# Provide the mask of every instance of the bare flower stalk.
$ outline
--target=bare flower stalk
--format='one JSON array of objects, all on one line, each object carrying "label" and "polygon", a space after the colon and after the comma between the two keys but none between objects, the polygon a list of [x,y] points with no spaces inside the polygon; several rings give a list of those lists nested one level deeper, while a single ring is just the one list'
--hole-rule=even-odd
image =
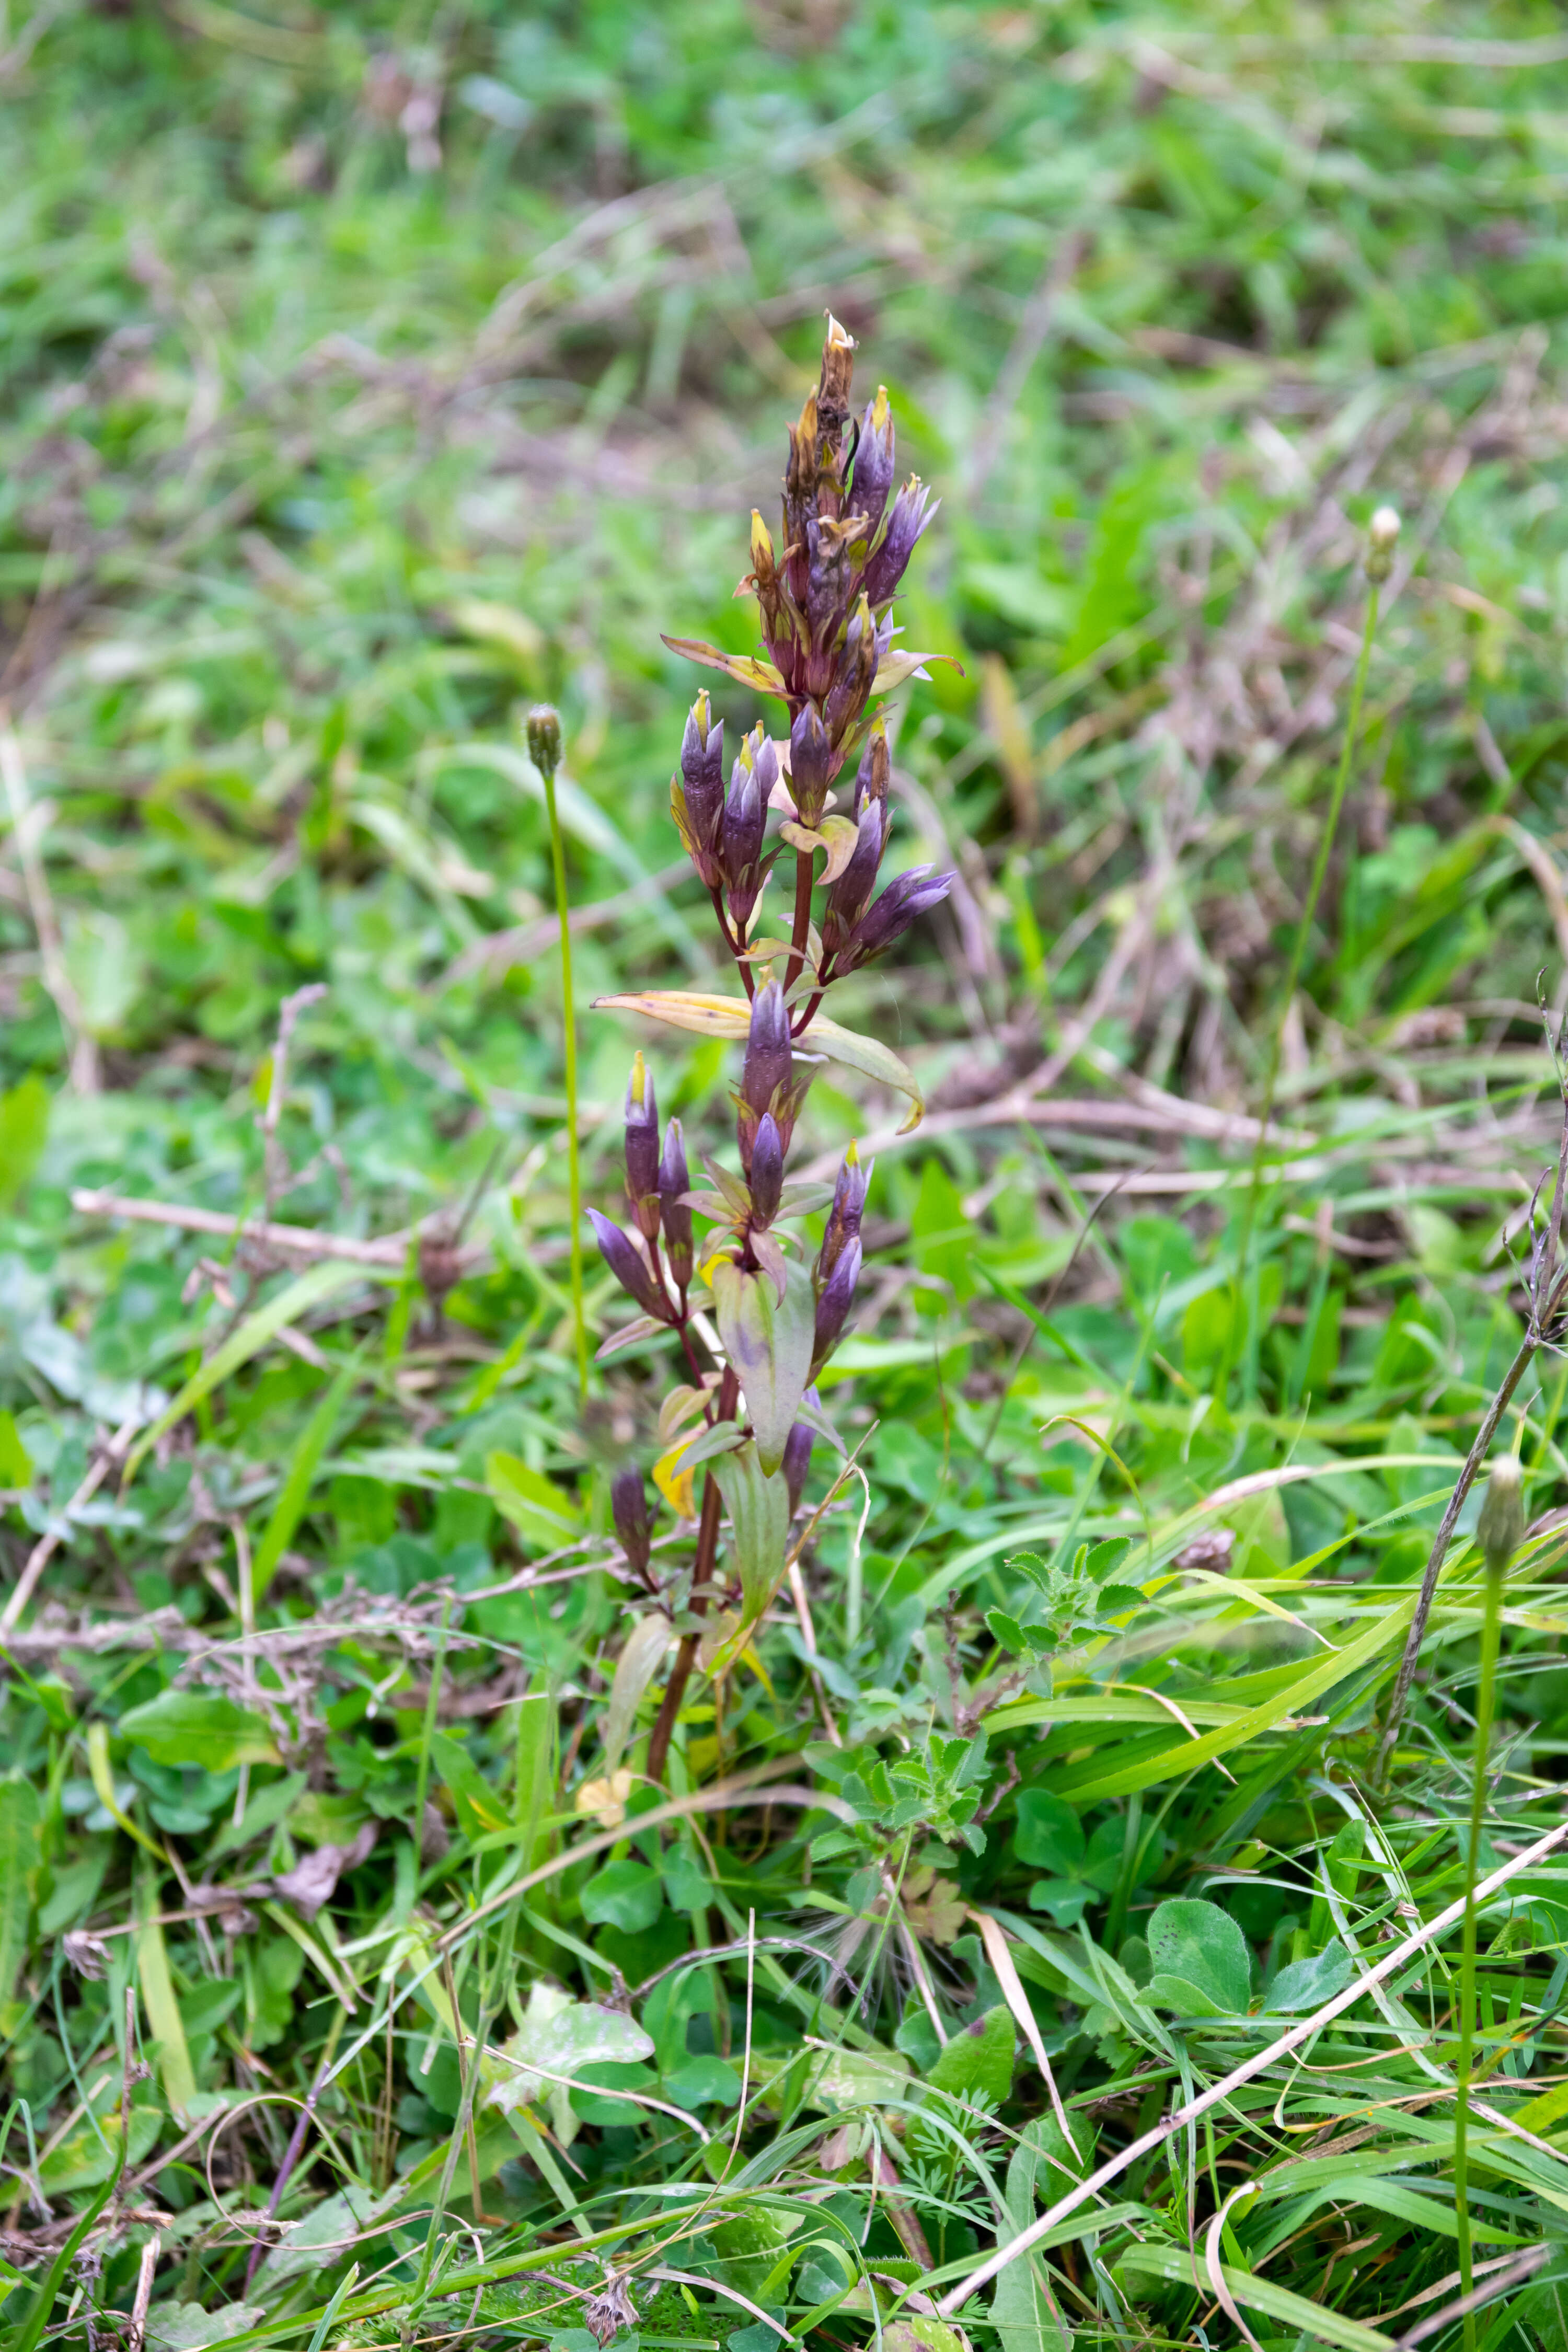
[{"label": "bare flower stalk", "polygon": [[[1502,1585],[1508,1568],[1523,1538],[1522,1476],[1518,1458],[1506,1454],[1493,1465],[1476,1535],[1484,1560],[1484,1606],[1471,1807],[1465,1866],[1465,1908],[1463,1919],[1454,2157],[1458,2256],[1462,2298],[1470,2296],[1473,2284],[1471,2234],[1468,2200],[1468,2135],[1476,2016],[1477,1922],[1475,1895],[1479,1844],[1489,1779],[1489,1755],[1499,1662]],[[1475,2352],[1477,2340],[1474,2310],[1463,2314],[1465,2352]]]},{"label": "bare flower stalk", "polygon": [[570,913],[563,835],[557,805],[555,780],[562,755],[562,730],[558,713],[549,705],[538,705],[530,712],[527,724],[528,749],[543,783],[549,822],[559,933],[563,993],[563,1048],[570,1223],[570,1283],[580,1395],[585,1399],[588,1386],[587,1337],[584,1301],[581,1180],[578,1128],[577,1049],[573,984]]},{"label": "bare flower stalk", "polygon": [[[829,989],[889,949],[951,888],[952,877],[916,867],[876,893],[890,829],[889,738],[875,699],[923,670],[923,656],[895,649],[894,601],[909,561],[935,509],[915,477],[895,491],[895,433],[885,389],[856,418],[850,402],[854,343],[830,319],[818,383],[791,429],[778,546],[760,514],[752,515],[749,571],[740,585],[758,604],[766,658],[733,656],[695,640],[666,638],[674,650],[785,705],[786,732],[752,727],[725,776],[724,722],[700,691],[688,718],[670,797],[675,828],[712,904],[723,954],[739,977],[741,993],[722,997],[656,990],[604,1003],[745,1047],[733,1098],[738,1171],[704,1160],[710,1189],[693,1189],[679,1121],[659,1128],[653,1072],[636,1055],[624,1108],[627,1228],[590,1209],[605,1261],[640,1312],[599,1353],[674,1339],[688,1379],[664,1400],[654,1484],[696,1537],[690,1562],[656,1580],[642,1470],[627,1465],[613,1482],[613,1509],[623,1552],[651,1604],[680,1638],[647,1748],[647,1777],[661,1780],[690,1677],[700,1665],[718,1680],[740,1656],[785,1572],[790,1525],[800,1506],[816,1435],[839,1447],[812,1385],[844,1332],[859,1277],[861,1223],[871,1171],[851,1144],[832,1188],[786,1181],[788,1153],[816,1058],[824,1053],[900,1087],[920,1106],[914,1081],[888,1047],[818,1017]],[[616,1677],[608,1741],[622,1734],[663,1652],[657,1641],[629,1645]],[[794,856],[785,933],[772,932],[763,908],[773,869],[786,849]],[[826,1226],[812,1264],[798,1219],[824,1208]]]}]

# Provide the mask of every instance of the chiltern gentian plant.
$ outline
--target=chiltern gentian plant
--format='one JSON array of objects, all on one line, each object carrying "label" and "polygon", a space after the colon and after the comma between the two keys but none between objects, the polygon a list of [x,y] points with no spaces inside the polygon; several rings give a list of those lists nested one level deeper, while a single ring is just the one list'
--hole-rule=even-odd
[{"label": "chiltern gentian plant", "polygon": [[[676,828],[706,889],[743,995],[657,992],[599,1000],[688,1030],[745,1042],[735,1103],[739,1173],[704,1160],[712,1190],[691,1190],[679,1122],[670,1119],[660,1140],[653,1076],[637,1055],[625,1102],[628,1231],[591,1210],[605,1260],[641,1313],[601,1349],[601,1357],[668,1330],[679,1342],[690,1379],[664,1400],[655,1483],[680,1518],[698,1522],[691,1561],[659,1578],[641,1472],[624,1469],[613,1484],[614,1521],[628,1564],[654,1605],[626,1644],[606,1715],[605,1771],[614,1772],[638,1702],[674,1639],[680,1643],[650,1741],[646,1770],[658,1780],[694,1663],[721,1675],[743,1650],[785,1571],[790,1523],[800,1504],[815,1433],[837,1443],[811,1386],[842,1334],[855,1294],[869,1171],[851,1144],[832,1191],[784,1181],[791,1139],[816,1061],[827,1057],[904,1091],[920,1118],[920,1093],[901,1061],[877,1040],[843,1029],[820,1009],[830,986],[881,955],[948,892],[952,878],[920,866],[876,892],[889,829],[888,739],[875,699],[922,670],[922,655],[896,649],[893,603],[908,562],[935,508],[916,478],[894,492],[894,425],[885,389],[851,421],[852,340],[830,320],[818,384],[791,430],[779,548],[753,513],[750,570],[738,592],[757,597],[767,658],[733,657],[698,641],[668,638],[671,648],[784,703],[787,736],[752,728],[724,779],[723,726],[700,691],[688,719],[670,800]],[[786,937],[767,929],[764,894],[785,847],[794,853],[793,911]],[[826,1205],[826,1233],[810,1271],[791,1221]],[[711,1365],[700,1340],[716,1325],[722,1351]],[[692,1212],[712,1222],[699,1254]],[[731,1533],[726,1566],[719,1562],[724,1514]]]}]

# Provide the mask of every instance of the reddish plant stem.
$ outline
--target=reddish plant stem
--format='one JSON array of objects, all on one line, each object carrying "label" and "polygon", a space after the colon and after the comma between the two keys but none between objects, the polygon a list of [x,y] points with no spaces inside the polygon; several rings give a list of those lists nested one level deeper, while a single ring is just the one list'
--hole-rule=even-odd
[{"label": "reddish plant stem", "polygon": [[809,934],[813,875],[813,852],[796,849],[795,897],[792,937],[792,952],[787,965],[784,985],[785,995],[795,984],[805,963]]},{"label": "reddish plant stem", "polygon": [[743,951],[727,919],[721,892],[714,887],[710,893],[715,914],[727,949],[739,967],[748,999],[754,995],[754,983],[749,964],[743,958]]},{"label": "reddish plant stem", "polygon": [[[662,1780],[671,1738],[697,1654],[700,1637],[695,1631],[684,1635],[650,1738],[646,1776],[655,1783]],[[717,1483],[710,1473],[706,1475],[693,1572],[692,1613],[700,1616],[707,1613],[709,1585],[717,1554],[721,1499]],[[734,1415],[740,1386],[731,1367],[726,1367],[718,1394],[717,1419],[725,1421]]]}]

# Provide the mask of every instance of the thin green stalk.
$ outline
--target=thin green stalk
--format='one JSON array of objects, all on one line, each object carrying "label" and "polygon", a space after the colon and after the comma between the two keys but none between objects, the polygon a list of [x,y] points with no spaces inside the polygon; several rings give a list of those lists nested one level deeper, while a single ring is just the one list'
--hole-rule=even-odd
[{"label": "thin green stalk", "polygon": [[588,1388],[588,1352],[584,1296],[581,1181],[578,1131],[577,1045],[574,1002],[569,898],[563,834],[557,806],[555,778],[562,748],[559,716],[546,705],[530,713],[528,727],[529,750],[542,780],[549,822],[561,957],[570,1224],[570,1280],[580,1394],[585,1400]]},{"label": "thin green stalk", "polygon": [[[1477,1710],[1474,1774],[1465,1872],[1466,1905],[1462,1933],[1454,2161],[1458,2264],[1462,2296],[1469,2294],[1472,2284],[1471,2231],[1468,2205],[1468,2131],[1476,2014],[1477,1926],[1474,1898],[1479,1847],[1485,1806],[1500,1641],[1502,1577],[1489,1565],[1485,1577],[1479,1696]],[[1463,2324],[1466,2352],[1474,2352],[1476,2335],[1474,2314],[1467,2314]]]},{"label": "thin green stalk", "polygon": [[[1523,1535],[1522,1481],[1518,1458],[1505,1454],[1493,1467],[1477,1530],[1485,1562],[1482,1635],[1468,1840],[1465,1862],[1465,1904],[1462,1929],[1455,2128],[1455,2196],[1461,2299],[1472,2292],[1472,2247],[1468,2200],[1468,2135],[1476,2021],[1477,1921],[1475,1897],[1479,1843],[1488,1791],[1489,1755],[1500,1654],[1501,1596],[1505,1571]],[[1463,2323],[1464,2352],[1476,2352],[1475,2314],[1466,2313]]]},{"label": "thin green stalk", "polygon": [[[1296,934],[1279,1010],[1270,1035],[1266,1080],[1238,1243],[1230,1328],[1219,1356],[1213,1391],[1217,1402],[1224,1402],[1249,1284],[1251,1249],[1269,1128],[1273,1118],[1283,1046],[1284,1030],[1297,990],[1316,912],[1325,881],[1353,760],[1380,605],[1380,581],[1374,577],[1370,583],[1362,642],[1354,675],[1340,759],[1321,834],[1313,871]],[[1248,1316],[1248,1347],[1257,1347],[1257,1313]]]}]

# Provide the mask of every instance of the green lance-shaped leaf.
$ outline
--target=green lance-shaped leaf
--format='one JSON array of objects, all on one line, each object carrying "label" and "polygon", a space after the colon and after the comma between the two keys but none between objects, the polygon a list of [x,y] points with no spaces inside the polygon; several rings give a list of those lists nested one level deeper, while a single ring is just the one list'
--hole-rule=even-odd
[{"label": "green lance-shaped leaf", "polygon": [[748,1444],[715,1463],[712,1473],[723,1496],[731,1521],[734,1558],[742,1590],[742,1628],[751,1627],[764,1611],[784,1572],[790,1512],[786,1481],[782,1475],[765,1475],[755,1446]]},{"label": "green lance-shaped leaf", "polygon": [[743,1271],[727,1260],[713,1268],[712,1285],[716,1319],[727,1355],[743,1391],[762,1469],[770,1479],[779,1468],[789,1433],[809,1379],[815,1331],[815,1297],[809,1275],[801,1265],[788,1265],[784,1297],[780,1299],[771,1276]]},{"label": "green lance-shaped leaf", "polygon": [[659,1666],[675,1635],[669,1620],[658,1609],[636,1622],[627,1638],[617,1664],[603,1729],[604,1754],[601,1771],[606,1776],[614,1772],[626,1746],[638,1704]]}]

